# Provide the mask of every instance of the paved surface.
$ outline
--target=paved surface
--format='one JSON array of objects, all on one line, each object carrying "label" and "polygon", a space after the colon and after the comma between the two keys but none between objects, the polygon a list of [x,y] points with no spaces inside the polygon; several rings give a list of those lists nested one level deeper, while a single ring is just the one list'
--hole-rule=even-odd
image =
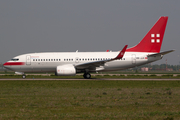
[{"label": "paved surface", "polygon": [[178,81],[176,80],[180,81],[180,79],[134,79],[130,78],[130,79],[125,78],[125,79],[111,78],[99,78],[95,79],[97,78],[89,79],[62,79],[64,78],[57,79],[49,78],[51,79],[45,78],[47,79],[41,79],[43,78],[39,79],[38,78],[36,79],[31,79],[33,78],[29,79],[25,78],[27,79],[16,79],[18,78],[12,79],[6,79],[2,78],[4,79],[0,79],[0,81],[7,80],[11,81],[12,80],[20,80],[24,81],[31,80],[83,80],[81,81],[86,80],[118,80],[123,81],[121,80],[134,81],[153,81],[151,80],[156,81],[162,81],[166,80],[167,81],[171,80],[174,81],[172,80]]},{"label": "paved surface", "polygon": [[[137,75],[142,76],[146,75],[149,76],[154,75],[158,76],[167,75],[173,75],[175,77],[178,75],[180,75],[180,74],[173,74],[174,73],[170,74],[172,73],[168,74],[157,74],[151,73],[153,74],[90,74],[93,76],[98,76],[96,75],[102,76],[106,75],[113,76],[113,75],[118,76],[122,75],[126,76],[131,75]],[[38,75],[45,76],[50,76],[53,74],[26,74],[26,76],[30,75],[34,75],[34,76]],[[0,76],[7,75],[18,75],[16,74],[0,74]],[[77,74],[75,75],[83,76],[83,74]]]}]

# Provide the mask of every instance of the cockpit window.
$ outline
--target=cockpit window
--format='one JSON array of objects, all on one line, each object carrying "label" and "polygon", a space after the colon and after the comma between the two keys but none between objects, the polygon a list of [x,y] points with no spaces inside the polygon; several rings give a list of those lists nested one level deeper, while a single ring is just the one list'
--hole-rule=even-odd
[{"label": "cockpit window", "polygon": [[10,60],[14,61],[18,61],[20,59],[17,58],[15,58]]}]

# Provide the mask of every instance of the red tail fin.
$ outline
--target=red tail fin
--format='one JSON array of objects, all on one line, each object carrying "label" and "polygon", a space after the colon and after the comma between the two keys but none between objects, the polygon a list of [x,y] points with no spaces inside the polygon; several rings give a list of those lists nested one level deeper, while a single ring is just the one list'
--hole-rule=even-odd
[{"label": "red tail fin", "polygon": [[128,52],[148,52],[159,53],[161,48],[162,43],[165,30],[168,18],[167,16],[162,16],[164,17],[160,17],[159,19],[146,35],[141,41],[140,43],[135,46],[131,48],[129,48],[125,51]]}]

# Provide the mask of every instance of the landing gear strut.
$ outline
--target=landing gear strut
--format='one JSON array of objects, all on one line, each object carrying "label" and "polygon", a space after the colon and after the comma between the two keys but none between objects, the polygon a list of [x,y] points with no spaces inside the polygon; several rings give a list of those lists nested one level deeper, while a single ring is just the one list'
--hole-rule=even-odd
[{"label": "landing gear strut", "polygon": [[84,73],[83,77],[86,79],[90,79],[91,78],[91,74],[89,73]]}]

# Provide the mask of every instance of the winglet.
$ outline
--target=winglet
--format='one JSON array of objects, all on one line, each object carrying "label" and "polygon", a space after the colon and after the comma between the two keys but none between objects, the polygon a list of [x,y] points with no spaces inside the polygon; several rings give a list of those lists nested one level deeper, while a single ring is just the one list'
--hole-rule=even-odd
[{"label": "winglet", "polygon": [[113,59],[116,60],[114,59],[119,59],[123,58],[124,55],[128,45],[125,45],[125,46],[122,50],[118,55],[116,58]]}]

